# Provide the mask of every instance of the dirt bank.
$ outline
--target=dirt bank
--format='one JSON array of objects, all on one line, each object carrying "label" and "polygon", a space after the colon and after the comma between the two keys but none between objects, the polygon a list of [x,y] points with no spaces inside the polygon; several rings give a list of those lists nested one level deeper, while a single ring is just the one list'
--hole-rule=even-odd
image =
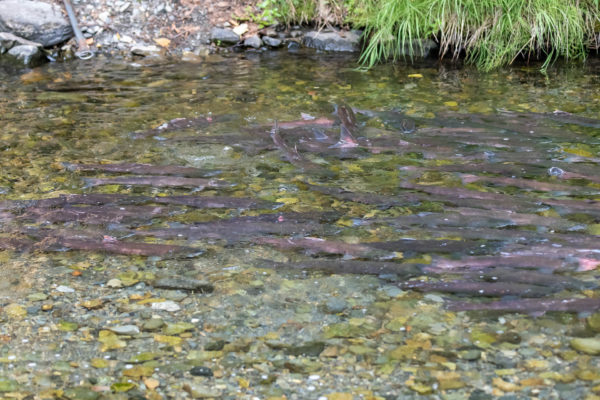
[{"label": "dirt bank", "polygon": [[[141,47],[155,46],[164,53],[182,54],[187,53],[199,55],[215,49],[210,43],[210,32],[213,27],[234,27],[244,22],[244,16],[255,9],[255,0],[233,0],[221,1],[199,0],[144,0],[138,1],[116,0],[75,0],[73,2],[81,28],[93,50],[105,53],[120,53],[127,52],[136,46]],[[248,34],[257,29],[256,24],[249,23]],[[64,8],[62,1],[54,0],[54,2]]]}]

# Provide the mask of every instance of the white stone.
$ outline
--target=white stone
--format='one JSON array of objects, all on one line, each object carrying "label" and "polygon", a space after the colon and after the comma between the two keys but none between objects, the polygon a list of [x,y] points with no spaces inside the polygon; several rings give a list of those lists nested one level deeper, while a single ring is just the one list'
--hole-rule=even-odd
[{"label": "white stone", "polygon": [[109,280],[106,285],[109,287],[114,288],[119,288],[123,287],[123,283],[118,279],[114,278],[110,280]]},{"label": "white stone", "polygon": [[133,325],[119,325],[121,326],[117,326],[107,327],[107,329],[115,333],[123,335],[132,335],[139,334],[140,332],[139,328],[137,326]]},{"label": "white stone", "polygon": [[178,304],[173,301],[167,301],[156,303],[152,303],[152,309],[157,310],[161,310],[165,311],[174,312],[179,311],[181,308]]},{"label": "white stone", "polygon": [[56,291],[63,293],[72,293],[76,291],[74,289],[67,286],[66,286],[61,285],[56,288]]},{"label": "white stone", "polygon": [[237,35],[241,36],[248,31],[248,24],[244,23],[233,28],[233,30]]}]

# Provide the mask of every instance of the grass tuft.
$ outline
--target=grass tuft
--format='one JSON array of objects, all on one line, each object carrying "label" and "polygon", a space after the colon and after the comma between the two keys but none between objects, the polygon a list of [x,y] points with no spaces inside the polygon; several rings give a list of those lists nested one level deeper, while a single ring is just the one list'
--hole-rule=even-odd
[{"label": "grass tuft", "polygon": [[353,27],[364,29],[368,40],[360,59],[363,65],[370,67],[380,62],[420,54],[421,39],[434,39],[440,45],[440,57],[450,56],[455,59],[464,55],[467,61],[485,71],[510,64],[518,57],[532,58],[544,60],[542,71],[559,57],[569,60],[584,60],[588,49],[599,49],[598,32],[600,28],[600,0],[270,0],[271,4],[283,15],[286,23],[316,22],[321,25],[329,24],[338,25],[348,24]]}]

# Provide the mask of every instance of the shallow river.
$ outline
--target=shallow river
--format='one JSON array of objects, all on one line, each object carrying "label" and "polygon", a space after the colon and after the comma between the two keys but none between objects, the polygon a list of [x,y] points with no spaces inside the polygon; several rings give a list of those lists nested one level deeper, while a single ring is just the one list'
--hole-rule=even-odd
[{"label": "shallow river", "polygon": [[0,198],[0,395],[9,398],[112,398],[327,399],[331,400],[431,398],[460,399],[596,398],[600,378],[600,292],[597,269],[600,263],[600,59],[571,69],[557,66],[545,77],[534,68],[514,68],[486,74],[436,63],[380,66],[368,71],[357,70],[354,58],[299,53],[246,55],[212,56],[200,63],[105,60],[52,64],[33,70],[0,70],[1,151]]}]

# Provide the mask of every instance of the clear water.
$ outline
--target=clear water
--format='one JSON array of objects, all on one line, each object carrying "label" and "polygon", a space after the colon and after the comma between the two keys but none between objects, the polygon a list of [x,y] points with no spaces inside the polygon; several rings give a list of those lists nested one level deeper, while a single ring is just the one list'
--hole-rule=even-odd
[{"label": "clear water", "polygon": [[[569,312],[545,312],[540,303],[518,303],[533,292],[544,300],[597,298],[599,209],[600,116],[600,65],[597,58],[575,68],[557,67],[544,77],[534,68],[513,68],[486,74],[435,63],[379,66],[369,71],[358,70],[352,57],[305,54],[251,54],[211,57],[198,64],[149,60],[125,61],[99,59],[67,64],[53,64],[29,71],[0,71],[2,240],[1,302],[4,307],[0,358],[6,391],[38,394],[81,387],[117,398],[137,392],[151,396],[227,398],[314,398],[354,394],[357,398],[405,398],[419,394],[463,398],[481,390],[495,396],[514,392],[519,396],[553,398],[565,392],[590,393],[600,372],[595,356],[595,306],[579,306]],[[71,170],[67,165],[126,163],[196,167],[220,185],[124,184],[97,180],[145,175],[137,173]],[[147,197],[223,196],[264,201],[257,207],[200,208],[147,201]],[[332,118],[333,127],[302,127],[279,131],[292,155],[297,148],[300,161],[291,159],[270,138],[274,124],[308,117]],[[335,147],[340,128],[335,109],[344,104],[356,110],[358,148]],[[163,276],[206,280],[215,286],[212,294],[201,294],[152,287],[154,279]],[[33,201],[71,194],[98,194],[138,200],[47,207]],[[182,246],[168,255],[128,255],[114,249],[116,242]],[[142,331],[106,344],[101,338],[110,326],[137,325]],[[171,325],[184,322],[194,325],[187,331],[143,328],[154,315]],[[460,308],[504,300],[507,310],[469,313]],[[140,352],[153,352],[145,368],[129,374],[131,357]],[[150,305],[167,299],[180,304],[180,312],[158,311]],[[155,129],[177,118],[187,118],[191,125],[178,129]],[[198,364],[213,369],[214,378],[189,375]],[[203,226],[204,234],[190,234],[192,226]],[[221,340],[227,347],[207,354]],[[515,302],[527,312],[514,314]],[[115,278],[125,287],[109,287]],[[354,274],[340,273],[354,265]]]}]

